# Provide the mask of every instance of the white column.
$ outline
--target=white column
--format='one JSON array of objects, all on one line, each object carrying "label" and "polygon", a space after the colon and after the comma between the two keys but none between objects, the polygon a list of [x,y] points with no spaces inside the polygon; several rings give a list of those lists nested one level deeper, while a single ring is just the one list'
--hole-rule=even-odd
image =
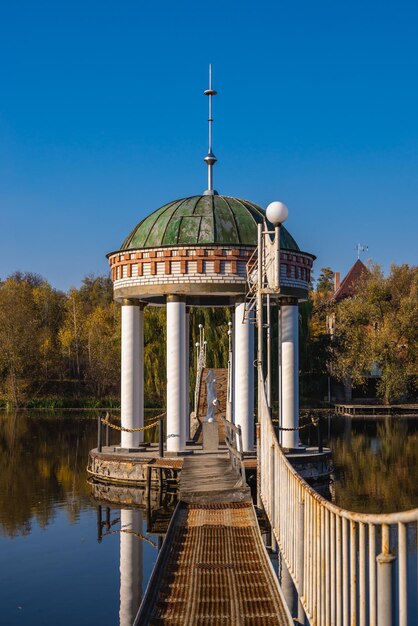
[{"label": "white column", "polygon": [[[144,427],[144,306],[140,306],[138,316],[139,351],[138,372],[139,403],[138,412],[139,417],[138,422],[139,427]],[[144,441],[144,432],[140,431],[138,434],[138,442],[141,443]]]},{"label": "white column", "polygon": [[[281,334],[282,342],[281,346],[282,360],[282,426],[285,428],[296,428],[299,424],[299,365],[298,342],[298,305],[296,300],[294,303],[282,305],[281,310],[282,330]],[[289,449],[293,449],[298,447],[299,439],[298,431],[282,431],[282,447]]]},{"label": "white column", "polygon": [[247,322],[243,324],[243,317],[245,306],[245,302],[235,304],[235,318],[234,323],[235,339],[234,346],[235,350],[234,361],[234,400],[233,404],[234,420],[235,424],[241,426],[244,451],[252,451],[254,447],[254,335],[253,325]]},{"label": "white column", "polygon": [[190,354],[189,350],[190,338],[190,314],[186,308],[185,321],[185,365],[184,388],[184,439],[188,440],[190,436],[190,415],[189,392],[189,364]]},{"label": "white column", "polygon": [[[123,303],[121,313],[122,317],[121,374],[121,425],[126,428],[137,428],[143,426],[144,421],[143,406],[143,312],[135,302],[127,300]],[[126,448],[137,447],[142,439],[142,433],[136,432],[132,433],[121,431],[121,447]]]},{"label": "white column", "polygon": [[185,441],[184,424],[184,412],[185,404],[184,400],[185,386],[185,317],[185,302],[174,296],[167,296],[167,303],[167,452],[177,452],[183,450]]},{"label": "white column", "polygon": [[132,626],[139,608],[142,595],[143,561],[143,542],[141,538],[134,535],[133,533],[137,533],[142,534],[142,520],[143,514],[141,509],[127,510],[122,509],[120,513],[121,522],[120,545],[120,617],[119,626]]}]

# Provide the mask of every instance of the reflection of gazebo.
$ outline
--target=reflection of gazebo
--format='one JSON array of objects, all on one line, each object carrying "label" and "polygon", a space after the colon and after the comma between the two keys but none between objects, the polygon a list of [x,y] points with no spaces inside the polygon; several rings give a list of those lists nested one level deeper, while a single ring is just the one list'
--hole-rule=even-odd
[{"label": "reflection of gazebo", "polygon": [[[143,425],[143,365],[144,343],[143,310],[145,305],[166,305],[167,313],[167,451],[182,452],[188,435],[189,306],[234,306],[234,385],[233,414],[235,423],[242,427],[244,450],[253,449],[254,369],[254,350],[253,325],[244,322],[246,287],[246,265],[257,244],[257,225],[265,220],[265,213],[259,206],[249,201],[217,194],[212,185],[212,168],[216,160],[212,152],[210,136],[209,152],[205,160],[208,166],[208,189],[204,194],[173,201],[154,211],[137,225],[118,250],[108,255],[114,288],[114,297],[122,306],[121,416],[123,427],[133,429]],[[293,370],[297,373],[298,300],[306,298],[313,256],[300,251],[291,235],[281,227],[281,268],[283,329],[282,340],[291,342],[294,356]],[[121,448],[133,449],[140,444],[142,432],[122,432]],[[216,93],[210,88],[206,93],[211,98]],[[210,130],[212,120],[210,103]],[[284,361],[283,372],[288,367]],[[297,385],[292,394],[297,394]]]}]

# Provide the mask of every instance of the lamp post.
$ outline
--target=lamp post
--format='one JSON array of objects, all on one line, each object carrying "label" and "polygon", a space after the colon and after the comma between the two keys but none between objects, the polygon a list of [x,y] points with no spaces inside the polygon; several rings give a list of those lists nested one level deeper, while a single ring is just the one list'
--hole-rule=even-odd
[{"label": "lamp post", "polygon": [[[281,233],[280,229],[282,224],[288,217],[288,209],[286,205],[279,201],[274,201],[267,206],[266,213],[267,218],[275,229],[275,235],[274,239],[275,245],[275,286],[280,299],[280,237]],[[282,426],[282,361],[281,338],[282,323],[281,322],[281,315],[280,300],[279,300],[278,323],[278,399],[278,406],[279,422]],[[271,399],[271,377],[269,372],[268,379],[268,395]],[[281,438],[281,430],[280,435]]]},{"label": "lamp post", "polygon": [[276,278],[278,291],[280,292],[280,228],[282,224],[288,217],[288,207],[283,203],[278,201],[274,201],[267,206],[266,213],[267,218],[275,228],[275,239],[274,239],[276,246],[275,254],[276,264]]}]

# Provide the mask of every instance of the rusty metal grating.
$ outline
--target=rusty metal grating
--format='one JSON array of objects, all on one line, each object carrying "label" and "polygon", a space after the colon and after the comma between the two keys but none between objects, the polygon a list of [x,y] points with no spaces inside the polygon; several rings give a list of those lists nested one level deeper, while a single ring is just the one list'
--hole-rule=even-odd
[{"label": "rusty metal grating", "polygon": [[279,594],[276,581],[266,557],[253,508],[251,503],[223,503],[207,505],[186,505],[176,518],[166,558],[160,567],[158,582],[152,592],[153,599],[146,614],[142,614],[140,624],[173,626],[202,625],[276,626],[290,624]]},{"label": "rusty metal grating", "polygon": [[192,503],[187,506],[189,510],[216,510],[239,509],[248,509],[248,502],[216,502],[212,503],[208,503],[203,506],[200,504],[194,504]]}]

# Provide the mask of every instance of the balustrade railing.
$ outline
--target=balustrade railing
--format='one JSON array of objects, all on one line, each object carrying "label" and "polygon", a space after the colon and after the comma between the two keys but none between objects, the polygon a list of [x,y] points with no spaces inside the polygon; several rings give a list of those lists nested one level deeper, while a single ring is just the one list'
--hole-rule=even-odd
[{"label": "balustrade railing", "polygon": [[225,441],[229,454],[231,462],[238,474],[241,473],[244,484],[246,479],[245,470],[243,448],[241,426],[233,424],[232,422],[220,416],[220,420],[224,427],[225,437]]},{"label": "balustrade railing", "polygon": [[329,502],[308,485],[294,469],[284,455],[278,441],[267,404],[261,372],[259,370],[260,400],[260,495],[273,531],[305,612],[312,626],[416,626],[418,612],[408,605],[417,601],[417,533],[418,509],[388,514],[364,514],[347,511]]}]

